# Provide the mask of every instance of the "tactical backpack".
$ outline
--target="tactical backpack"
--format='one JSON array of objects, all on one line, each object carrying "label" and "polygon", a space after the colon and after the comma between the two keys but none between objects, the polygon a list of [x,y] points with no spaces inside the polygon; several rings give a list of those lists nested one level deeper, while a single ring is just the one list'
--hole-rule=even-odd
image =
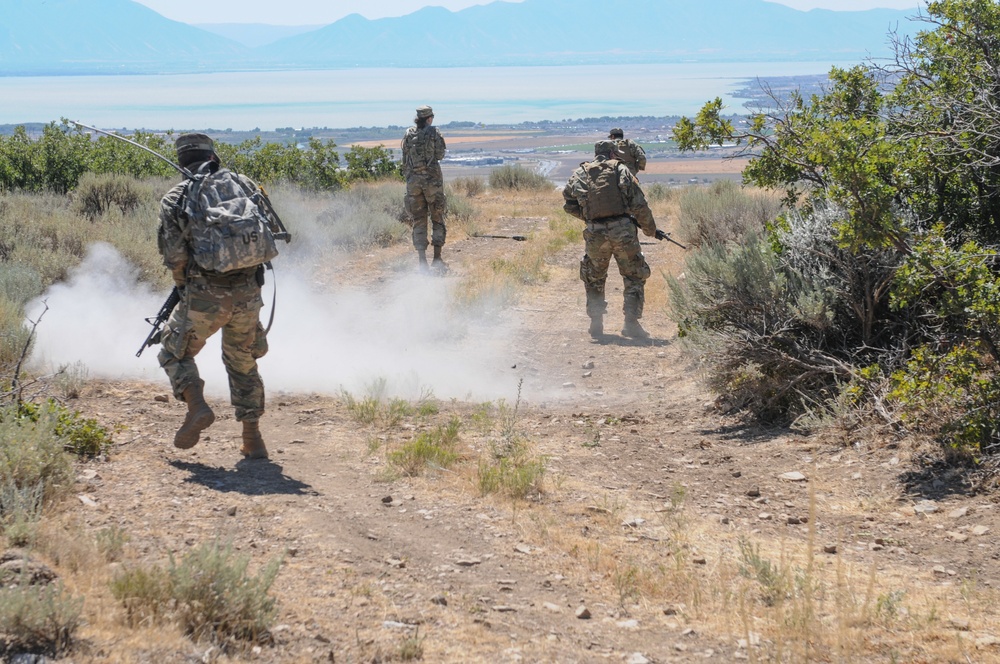
[{"label": "tactical backpack", "polygon": [[591,162],[583,164],[588,180],[584,210],[585,218],[589,221],[599,220],[604,218],[627,215],[627,211],[619,185],[618,160],[613,160]]},{"label": "tactical backpack", "polygon": [[185,193],[183,208],[190,221],[188,228],[193,261],[204,270],[221,273],[253,267],[266,263],[278,255],[276,241],[265,214],[239,176],[225,168],[214,173],[194,174]]},{"label": "tactical backpack", "polygon": [[436,131],[429,127],[419,129],[414,127],[407,131],[403,140],[403,150],[406,157],[406,167],[413,171],[420,171],[424,170],[433,163],[435,156],[435,143],[434,139]]}]

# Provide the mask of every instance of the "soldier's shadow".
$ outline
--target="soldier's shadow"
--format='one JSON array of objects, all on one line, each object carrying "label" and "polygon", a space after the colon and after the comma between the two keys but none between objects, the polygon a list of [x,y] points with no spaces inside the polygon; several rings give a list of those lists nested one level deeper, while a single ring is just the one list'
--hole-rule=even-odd
[{"label": "soldier's shadow", "polygon": [[235,469],[222,467],[209,466],[202,463],[173,460],[169,462],[174,468],[190,473],[183,482],[197,484],[222,493],[239,493],[245,495],[320,495],[308,484],[284,474],[282,466],[268,460],[243,460],[237,463]]},{"label": "soldier's shadow", "polygon": [[634,347],[662,347],[668,345],[668,340],[652,337],[645,339],[636,339],[614,334],[609,334],[605,333],[602,337],[594,342],[600,345],[612,345]]}]

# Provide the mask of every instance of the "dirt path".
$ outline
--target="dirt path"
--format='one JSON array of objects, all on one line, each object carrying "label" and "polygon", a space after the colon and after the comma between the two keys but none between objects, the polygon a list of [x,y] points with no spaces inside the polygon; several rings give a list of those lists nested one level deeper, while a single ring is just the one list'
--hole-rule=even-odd
[{"label": "dirt path", "polygon": [[[963,494],[960,478],[925,474],[906,449],[871,449],[859,441],[809,440],[788,432],[741,428],[718,413],[682,357],[667,316],[661,271],[679,272],[679,248],[655,243],[643,248],[654,271],[644,324],[653,334],[651,342],[635,343],[613,334],[603,345],[590,341],[577,269],[581,247],[567,247],[549,260],[547,283],[529,289],[514,308],[519,327],[509,340],[510,407],[524,381],[515,426],[547,460],[546,491],[538,501],[525,503],[478,495],[475,463],[493,435],[475,426],[483,405],[449,400],[432,416],[409,415],[388,429],[357,424],[341,397],[301,394],[272,396],[262,428],[272,454],[270,462],[238,462],[238,428],[225,401],[211,401],[220,419],[190,453],[172,449],[172,433],[183,417],[184,404],[157,400],[163,389],[140,384],[100,383],[89,386],[77,408],[126,427],[109,462],[89,465],[76,490],[92,500],[72,510],[93,531],[116,524],[130,535],[126,564],[161,562],[215,536],[252,555],[255,566],[281,555],[285,561],[272,591],[280,600],[273,644],[232,658],[268,662],[371,662],[403,659],[417,643],[427,662],[491,662],[886,661],[996,661],[998,628],[996,541],[1000,520],[990,498]],[[92,601],[107,610],[90,617],[76,661],[208,661],[218,653],[162,628],[126,635],[110,599]],[[835,629],[806,637],[786,619],[799,604],[789,600],[780,610],[759,603],[760,588],[740,573],[740,541],[754,542],[777,565],[808,571],[817,588],[808,605]],[[461,438],[467,461],[450,470],[388,481],[385,449],[445,423],[455,415],[463,421]],[[523,250],[520,244],[468,238],[448,242],[452,277],[500,252]],[[606,330],[614,332],[621,326],[621,283],[611,275]],[[351,266],[361,283],[379,281],[370,259]],[[503,233],[532,226],[532,220],[505,220],[483,231]],[[898,598],[895,614],[872,618],[883,598]],[[407,261],[407,248],[385,249],[384,262]]]}]

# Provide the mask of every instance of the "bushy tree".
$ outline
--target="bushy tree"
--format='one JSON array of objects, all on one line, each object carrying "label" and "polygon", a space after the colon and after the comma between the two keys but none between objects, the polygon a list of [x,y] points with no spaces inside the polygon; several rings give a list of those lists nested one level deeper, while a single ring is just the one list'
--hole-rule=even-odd
[{"label": "bushy tree", "polygon": [[[916,422],[953,446],[982,451],[1000,440],[1000,409],[988,407],[1000,390],[996,293],[1000,292],[996,256],[984,246],[1000,240],[1000,139],[1000,6],[989,0],[944,0],[928,4],[926,20],[932,27],[913,42],[899,42],[894,65],[832,69],[826,93],[807,98],[794,94],[753,115],[743,126],[724,118],[719,98],[706,105],[695,119],[682,119],[674,134],[683,150],[734,140],[751,159],[743,175],[747,183],[784,190],[788,211],[770,225],[763,251],[774,266],[768,281],[783,304],[739,309],[739,317],[773,324],[773,309],[807,313],[801,298],[818,303],[831,326],[818,336],[815,329],[792,329],[791,337],[771,334],[741,337],[743,363],[797,396],[780,404],[778,415],[790,418],[806,404],[827,399],[833,385],[857,391],[859,384],[867,384],[869,404],[878,402],[883,416],[911,426]],[[675,304],[674,313],[692,333],[721,329],[737,318],[734,313],[701,312]],[[717,274],[703,274],[694,279],[716,281],[747,253],[748,245],[724,248]],[[789,350],[801,348],[826,359],[821,382],[813,381],[817,368]],[[724,377],[736,354],[729,352],[711,362],[711,373]],[[798,289],[788,286],[798,280],[823,288]],[[699,284],[682,284],[674,288],[697,293]],[[773,364],[747,358],[781,357]],[[895,413],[880,407],[886,397]]]}]

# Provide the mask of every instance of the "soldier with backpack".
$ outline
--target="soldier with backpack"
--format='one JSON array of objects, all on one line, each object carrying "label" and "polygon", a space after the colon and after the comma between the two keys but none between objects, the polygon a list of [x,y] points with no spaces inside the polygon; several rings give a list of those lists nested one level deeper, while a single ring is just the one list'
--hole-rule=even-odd
[{"label": "soldier with backpack", "polygon": [[445,267],[440,254],[446,238],[445,214],[446,206],[443,178],[439,162],[445,157],[446,147],[444,139],[433,124],[434,112],[430,106],[421,106],[416,109],[415,126],[408,128],[402,140],[402,167],[407,189],[405,204],[406,213],[412,223],[412,242],[418,253],[419,264],[422,269],[427,269],[426,249],[428,245],[428,215],[432,224],[432,233],[430,243],[434,248],[432,266],[439,268]]},{"label": "soldier with backpack", "polygon": [[163,330],[158,360],[168,377],[175,397],[188,405],[185,420],[174,436],[174,446],[187,450],[197,444],[201,432],[212,424],[216,417],[204,398],[204,384],[194,360],[212,334],[222,330],[222,356],[229,378],[231,398],[237,420],[243,423],[241,454],[250,459],[267,458],[267,451],[258,426],[265,409],[264,387],[256,363],[268,350],[266,334],[259,317],[265,263],[278,254],[265,211],[258,206],[254,197],[259,188],[250,179],[222,168],[211,138],[203,134],[190,133],[179,136],[175,144],[179,165],[193,176],[171,189],[161,200],[158,249],[178,288],[181,299]]},{"label": "soldier with backpack", "polygon": [[612,128],[609,133],[609,139],[613,141],[620,156],[620,160],[627,166],[633,175],[637,175],[638,171],[645,170],[647,159],[644,149],[640,145],[629,139],[624,138],[624,131],[620,128]]},{"label": "soldier with backpack", "polygon": [[597,340],[603,339],[603,316],[606,311],[605,287],[610,259],[614,256],[624,281],[624,326],[620,334],[626,337],[646,340],[650,336],[639,323],[644,308],[644,285],[650,274],[650,269],[643,256],[637,234],[637,226],[646,236],[655,237],[657,229],[652,213],[635,177],[621,160],[613,141],[603,140],[595,143],[595,160],[584,163],[573,173],[563,190],[565,212],[585,221],[585,255],[580,264],[580,276],[585,285],[587,313],[591,320],[589,330],[591,337]]}]

